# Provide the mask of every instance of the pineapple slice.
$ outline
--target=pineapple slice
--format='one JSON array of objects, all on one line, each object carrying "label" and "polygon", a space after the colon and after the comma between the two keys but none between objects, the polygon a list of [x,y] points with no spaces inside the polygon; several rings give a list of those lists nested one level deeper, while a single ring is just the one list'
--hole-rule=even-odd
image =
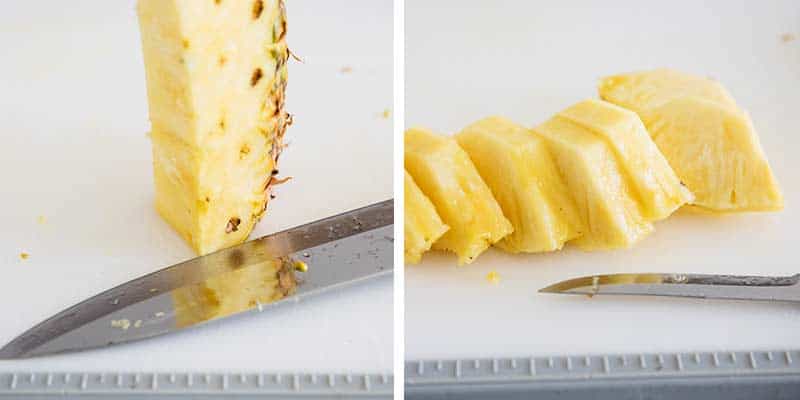
[{"label": "pineapple slice", "polygon": [[645,121],[655,142],[683,181],[696,195],[694,205],[717,212],[775,211],[783,209],[783,200],[778,183],[773,175],[750,119],[746,113],[723,106],[715,102],[693,97],[687,97],[674,100],[655,109],[649,118]]},{"label": "pineapple slice", "polygon": [[404,219],[405,259],[406,263],[415,264],[421,260],[422,254],[430,249],[434,242],[440,238],[450,228],[443,223],[434,206],[417,185],[409,173],[405,170],[404,194]]},{"label": "pineapple slice", "polygon": [[773,211],[782,209],[783,201],[778,184],[769,166],[749,117],[739,109],[727,91],[716,81],[668,70],[656,70],[606,78],[600,84],[599,91],[601,98],[634,111],[638,113],[654,141],[679,177],[695,195],[694,205],[716,212]]},{"label": "pineapple slice", "polygon": [[291,119],[283,110],[288,52],[285,41],[286,26],[283,2],[278,0],[232,1],[164,0],[138,0],[138,7],[147,82],[153,148],[156,207],[161,216],[201,255],[244,241],[264,213],[267,205],[285,130]]},{"label": "pineapple slice", "polygon": [[282,299],[294,293],[297,284],[294,272],[294,262],[287,258],[279,258],[261,263],[244,266],[231,266],[231,271],[212,277],[198,284],[177,289],[172,292],[177,327],[183,327],[216,318],[223,317],[250,309],[260,304],[265,305]]},{"label": "pineapple slice", "polygon": [[560,175],[543,139],[521,126],[501,117],[489,117],[472,124],[456,136],[459,145],[466,151],[503,210],[503,214],[511,221],[515,231],[495,245],[509,252],[541,252],[561,249],[565,242],[578,236],[582,228],[579,215],[565,183]]},{"label": "pineapple slice", "polygon": [[585,230],[580,237],[573,241],[584,250],[624,248],[630,247],[652,231],[654,226],[642,215],[635,190],[626,178],[614,152],[607,142],[587,129],[560,115],[556,116],[532,130],[545,139],[565,180],[580,213]]},{"label": "pineapple slice", "polygon": [[560,116],[603,138],[613,150],[622,170],[623,176],[627,177],[641,204],[644,218],[653,221],[663,219],[667,217],[680,207],[693,199],[692,194],[683,186],[673,170],[650,137],[645,127],[636,113],[600,100],[590,99],[574,105],[560,112]]},{"label": "pineapple slice", "polygon": [[700,77],[669,69],[656,69],[656,70],[611,76],[602,79],[599,88],[600,98],[636,112],[641,116],[648,111],[674,99],[689,96],[699,97],[731,107],[736,107],[735,101],[725,88],[719,83],[711,79]]},{"label": "pineapple slice", "polygon": [[423,129],[410,129],[405,132],[404,142],[405,146],[404,161],[406,169],[420,188],[430,199],[444,222],[452,228],[433,244],[434,249],[450,250],[457,254],[459,266],[471,262],[486,249],[513,231],[511,224],[504,216],[501,209],[465,152],[461,149],[453,138],[442,136]]}]

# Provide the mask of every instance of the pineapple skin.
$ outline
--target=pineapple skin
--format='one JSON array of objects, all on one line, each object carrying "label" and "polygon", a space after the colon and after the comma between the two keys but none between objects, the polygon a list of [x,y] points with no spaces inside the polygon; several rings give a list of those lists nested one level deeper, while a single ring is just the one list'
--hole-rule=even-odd
[{"label": "pineapple skin", "polygon": [[679,176],[696,195],[694,205],[713,212],[724,213],[756,211],[778,211],[783,209],[784,203],[779,185],[770,167],[750,118],[746,113],[700,98],[688,97],[674,100],[654,110],[646,122],[655,142],[674,167]]},{"label": "pineapple skin", "polygon": [[291,119],[284,109],[284,96],[287,79],[286,65],[289,53],[285,41],[286,27],[285,10],[282,0],[269,0],[256,2],[176,0],[139,0],[137,8],[142,38],[150,115],[157,211],[200,255],[243,242],[265,212],[285,130]]},{"label": "pineapple skin", "polygon": [[637,114],[618,106],[601,100],[588,99],[561,111],[558,115],[590,131],[604,140],[615,153],[623,174],[634,191],[638,200],[641,204],[643,216],[649,220],[654,221],[666,218],[683,205],[693,200],[693,195],[681,182],[654,142]]},{"label": "pineapple skin", "polygon": [[456,140],[467,153],[500,205],[504,215],[511,221],[514,231],[495,245],[508,252],[540,252],[560,250],[565,242],[577,237],[583,229],[580,217],[566,186],[543,139],[532,133],[526,128],[501,117],[489,117],[471,124],[456,135]]},{"label": "pineapple skin", "polygon": [[545,140],[566,182],[581,216],[585,230],[572,243],[585,250],[604,250],[630,247],[653,231],[654,227],[643,215],[634,190],[623,175],[621,167],[609,145],[603,140],[584,128],[563,117],[557,115],[532,130]]},{"label": "pineapple skin", "polygon": [[757,134],[747,113],[741,110],[724,87],[716,81],[676,71],[661,69],[609,77],[602,80],[598,89],[601,98],[636,112],[641,118],[654,141],[681,180],[695,196],[691,204],[712,212],[725,213],[757,211],[777,211],[783,209],[783,197],[760,144]]},{"label": "pineapple skin", "polygon": [[408,172],[404,171],[405,176],[404,187],[404,246],[405,262],[409,264],[415,264],[419,263],[424,252],[429,251],[434,242],[440,238],[449,228],[439,217],[433,204],[416,184]]},{"label": "pineapple skin", "polygon": [[468,156],[452,137],[443,136],[421,128],[412,128],[405,132],[404,142],[405,146],[404,161],[406,169],[423,192],[432,202],[441,218],[451,228],[433,245],[433,249],[448,250],[457,254],[459,266],[472,262],[478,255],[513,231],[512,225],[504,216],[500,207],[489,189],[483,181]]},{"label": "pineapple skin", "polygon": [[296,292],[297,281],[294,272],[293,261],[287,258],[280,258],[261,263],[242,267],[210,278],[198,284],[177,289],[172,292],[176,323],[177,327],[183,327],[216,318],[230,315],[253,308],[260,304],[265,305],[282,299]]}]

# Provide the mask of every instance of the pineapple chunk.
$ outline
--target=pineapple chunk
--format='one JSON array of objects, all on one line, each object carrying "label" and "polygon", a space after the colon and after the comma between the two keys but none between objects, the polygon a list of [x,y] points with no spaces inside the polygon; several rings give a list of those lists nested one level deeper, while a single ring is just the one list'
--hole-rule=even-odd
[{"label": "pineapple chunk", "polygon": [[223,317],[247,310],[257,306],[272,303],[294,293],[296,287],[293,260],[281,258],[246,266],[231,266],[232,270],[209,278],[198,284],[177,289],[172,292],[177,327],[183,327],[216,318]]},{"label": "pineapple chunk", "polygon": [[620,165],[612,149],[604,140],[585,128],[560,115],[557,115],[532,131],[545,139],[565,180],[580,213],[585,230],[580,237],[573,241],[584,250],[628,248],[654,230],[652,224],[643,216],[636,198],[635,190],[624,176]]},{"label": "pineapple chunk", "polygon": [[682,180],[696,195],[695,205],[717,212],[775,211],[783,209],[783,199],[777,182],[771,170],[750,119],[746,113],[700,98],[688,97],[674,100],[654,110],[650,117],[645,121],[656,143]]},{"label": "pineapple chunk", "polygon": [[512,223],[515,230],[496,245],[509,252],[541,252],[561,249],[566,241],[577,237],[582,228],[579,215],[565,183],[560,175],[543,139],[533,134],[527,129],[502,117],[489,117],[472,124],[456,136],[459,145],[466,151],[502,209],[503,213]]},{"label": "pineapple chunk", "polygon": [[228,1],[168,0],[138,0],[138,7],[147,82],[153,148],[156,207],[161,216],[201,255],[245,241],[265,211],[285,129],[291,119],[283,110],[288,52],[285,41],[285,14],[282,0]]},{"label": "pineapple chunk", "polygon": [[440,238],[450,228],[443,223],[434,206],[417,185],[409,173],[405,170],[404,192],[404,250],[406,263],[415,264],[421,260],[422,254],[430,249],[434,242]]},{"label": "pineapple chunk", "polygon": [[641,116],[648,111],[674,99],[689,96],[699,97],[731,107],[736,107],[736,103],[732,97],[722,85],[716,81],[665,68],[648,71],[619,75],[603,78],[599,86],[600,98],[636,112]]},{"label": "pineapple chunk", "polygon": [[749,117],[739,109],[727,91],[716,81],[668,70],[656,70],[606,78],[600,84],[599,91],[601,98],[634,111],[638,113],[654,141],[678,176],[695,195],[694,205],[716,212],[772,211],[782,209],[783,201],[778,184],[772,173]]},{"label": "pineapple chunk", "polygon": [[513,231],[511,224],[504,216],[501,209],[465,152],[461,149],[453,138],[442,136],[423,129],[411,129],[405,132],[404,142],[405,146],[404,161],[405,167],[425,195],[431,200],[442,219],[451,229],[432,245],[434,249],[450,250],[457,254],[459,266],[471,262],[486,249]]},{"label": "pineapple chunk", "polygon": [[623,176],[628,178],[629,182],[642,206],[643,216],[652,221],[666,218],[683,205],[693,199],[692,194],[684,187],[649,135],[637,114],[633,112],[600,100],[590,99],[574,105],[559,113],[560,116],[603,138],[613,150],[621,167]]}]

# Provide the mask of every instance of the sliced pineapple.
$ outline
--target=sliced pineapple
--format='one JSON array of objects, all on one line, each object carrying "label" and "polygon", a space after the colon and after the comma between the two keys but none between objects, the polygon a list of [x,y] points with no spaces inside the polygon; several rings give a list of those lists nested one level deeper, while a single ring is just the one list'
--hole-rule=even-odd
[{"label": "sliced pineapple", "polygon": [[435,242],[450,228],[443,223],[434,206],[417,185],[409,173],[405,171],[404,192],[404,250],[406,263],[415,264],[421,260],[422,254],[430,249]]},{"label": "sliced pineapple", "polygon": [[457,254],[459,266],[470,262],[491,245],[497,242],[513,231],[511,224],[504,216],[500,207],[489,189],[483,181],[466,153],[461,149],[453,138],[442,136],[423,129],[411,129],[406,131],[404,140],[405,148],[404,162],[405,168],[426,196],[431,200],[442,219],[450,228],[433,246],[434,249],[450,250]]},{"label": "sliced pineapple", "polygon": [[532,130],[545,139],[567,184],[570,192],[580,213],[585,231],[573,242],[585,250],[627,248],[640,240],[653,230],[653,225],[643,215],[638,202],[635,189],[623,175],[623,169],[610,145],[600,136],[562,116],[558,115]]},{"label": "sliced pineapple", "polygon": [[715,212],[771,211],[783,209],[783,201],[778,184],[772,173],[749,117],[739,109],[727,91],[716,81],[670,70],[656,70],[611,77],[603,80],[598,88],[601,98],[634,111],[639,114],[651,136],[678,176],[695,195],[693,204]]},{"label": "sliced pineapple", "polygon": [[663,219],[667,217],[680,207],[693,199],[692,195],[680,181],[649,135],[644,125],[636,113],[601,100],[589,99],[574,105],[560,112],[560,116],[602,137],[615,153],[623,174],[628,180],[642,206],[643,217],[652,221]]},{"label": "sliced pineapple", "polygon": [[244,241],[266,209],[285,130],[290,119],[283,109],[288,52],[285,41],[286,23],[283,2],[278,0],[232,1],[164,0],[138,0],[138,7],[147,82],[153,150],[157,211],[198,253],[203,254]]},{"label": "sliced pineapple", "polygon": [[701,98],[687,97],[674,100],[655,109],[649,118],[645,121],[656,143],[682,180],[696,195],[695,205],[717,212],[775,211],[783,209],[783,200],[778,183],[773,175],[750,119],[746,113]]},{"label": "sliced pineapple", "polygon": [[731,107],[736,107],[735,101],[725,88],[718,81],[664,68],[648,71],[617,75],[603,78],[599,86],[600,97],[605,100],[634,111],[640,115],[674,99],[689,96],[699,97]]},{"label": "sliced pineapple", "polygon": [[502,117],[489,117],[472,124],[456,136],[458,143],[467,153],[503,210],[503,214],[511,221],[515,231],[495,245],[509,252],[541,252],[561,249],[565,242],[578,236],[581,229],[581,219],[564,182],[542,138],[533,134],[527,129]]}]

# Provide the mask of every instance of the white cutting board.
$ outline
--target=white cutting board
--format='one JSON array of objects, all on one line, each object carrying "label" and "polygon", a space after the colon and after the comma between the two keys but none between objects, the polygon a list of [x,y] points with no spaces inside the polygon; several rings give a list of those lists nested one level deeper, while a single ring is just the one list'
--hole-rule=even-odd
[{"label": "white cutting board", "polygon": [[[484,116],[500,113],[531,127],[582,98],[595,97],[598,78],[614,73],[667,66],[717,78],[729,88],[739,104],[750,111],[765,150],[784,192],[787,207],[781,213],[714,218],[681,213],[657,225],[656,232],[631,250],[588,254],[570,248],[558,254],[514,256],[491,250],[467,267],[456,268],[453,255],[427,255],[421,265],[406,267],[406,356],[412,358],[547,355],[618,352],[654,352],[708,350],[743,350],[800,348],[800,305],[746,303],[657,298],[577,297],[537,294],[537,289],[557,281],[586,274],[649,271],[778,275],[799,273],[800,177],[800,4],[796,1],[524,1],[406,0],[406,124],[427,126],[443,132],[453,132]],[[485,277],[493,269],[500,274],[500,283],[492,286]],[[788,43],[780,39],[787,32],[799,38]]]},{"label": "white cutting board", "polygon": [[[192,252],[154,212],[151,160],[144,76],[134,1],[81,0],[68,2],[50,0],[6,3],[0,16],[0,136],[0,183],[0,340],[3,344],[45,318],[96,293],[192,256]],[[355,0],[336,2],[292,0],[288,2],[290,48],[306,63],[291,62],[287,109],[296,117],[286,136],[291,145],[281,158],[281,172],[296,179],[277,189],[277,197],[253,236],[259,236],[391,198],[392,122],[380,114],[392,104],[391,1]],[[78,370],[83,371],[330,371],[389,372],[392,365],[392,285],[390,279],[323,299],[305,302],[265,314],[117,348],[17,362],[0,362],[0,371]],[[19,253],[30,252],[30,259],[21,262]],[[47,218],[44,224],[36,223],[39,214]],[[341,73],[343,67],[353,68],[351,73]]]}]

